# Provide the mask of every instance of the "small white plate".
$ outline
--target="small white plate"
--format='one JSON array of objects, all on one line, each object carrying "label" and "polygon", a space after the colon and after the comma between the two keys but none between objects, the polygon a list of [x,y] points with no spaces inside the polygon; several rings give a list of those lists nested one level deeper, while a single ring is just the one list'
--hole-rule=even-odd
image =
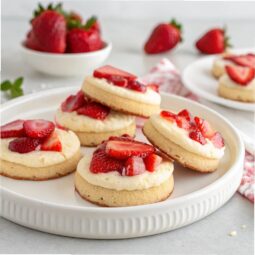
[{"label": "small white plate", "polygon": [[[184,84],[190,91],[199,96],[210,101],[229,107],[241,110],[248,111],[255,111],[255,103],[250,103],[240,102],[224,98],[219,96],[217,92],[218,86],[218,81],[211,73],[213,62],[218,56],[212,55],[214,56],[210,56],[204,57],[192,63],[183,70],[182,79]],[[231,50],[231,52],[239,54],[240,53],[255,52],[255,48],[250,48],[252,49],[247,49]]]},{"label": "small white plate", "polygon": [[[151,235],[176,229],[199,220],[213,212],[226,203],[235,192],[241,182],[244,154],[244,147],[239,135],[233,125],[220,115],[206,107],[187,99],[172,95],[162,94],[162,108],[170,109],[177,111],[187,107],[192,113],[205,117],[214,124],[215,128],[221,132],[225,139],[226,147],[226,152],[218,168],[214,173],[202,174],[182,167],[176,163],[174,172],[175,186],[172,194],[166,201],[148,205],[119,208],[112,208],[100,207],[83,200],[74,190],[73,174],[59,179],[38,182],[28,181],[17,181],[0,175],[0,212],[2,216],[12,221],[30,228],[56,234],[75,237],[105,239],[117,239]],[[66,88],[45,91],[20,98],[4,104],[0,110],[3,123],[19,118],[44,118],[53,120],[56,109],[66,96],[78,90],[78,88]],[[137,135],[137,139],[146,140],[139,129]],[[83,153],[92,153],[93,149],[89,148],[83,148]]]},{"label": "small white plate", "polygon": [[24,61],[37,71],[47,74],[57,76],[83,76],[87,73],[89,73],[93,70],[101,65],[108,57],[110,53],[113,45],[109,42],[105,42],[105,46],[101,49],[96,51],[84,53],[70,53],[58,54],[36,51],[25,47],[22,43],[21,47],[21,51],[23,55]]}]

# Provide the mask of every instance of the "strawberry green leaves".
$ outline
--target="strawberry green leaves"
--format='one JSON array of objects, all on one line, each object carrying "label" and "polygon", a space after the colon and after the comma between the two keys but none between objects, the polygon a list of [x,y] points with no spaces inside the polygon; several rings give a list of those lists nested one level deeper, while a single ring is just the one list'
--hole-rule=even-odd
[{"label": "strawberry green leaves", "polygon": [[23,81],[23,77],[19,77],[13,82],[9,81],[11,80],[6,80],[2,82],[0,86],[0,90],[4,92],[8,95],[9,98],[15,98],[23,95],[24,94],[23,92],[22,85]]}]

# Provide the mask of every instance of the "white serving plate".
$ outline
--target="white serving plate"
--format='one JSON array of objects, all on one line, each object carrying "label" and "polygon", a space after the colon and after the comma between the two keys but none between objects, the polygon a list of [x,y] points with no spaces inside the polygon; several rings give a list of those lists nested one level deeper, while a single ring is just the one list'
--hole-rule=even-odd
[{"label": "white serving plate", "polygon": [[[190,224],[203,218],[216,210],[229,200],[240,184],[244,155],[244,146],[235,128],[223,117],[206,107],[181,97],[166,94],[162,94],[162,108],[176,110],[187,108],[195,114],[205,117],[215,125],[225,138],[226,146],[226,152],[217,170],[210,174],[202,174],[186,169],[176,164],[174,173],[175,187],[171,196],[166,201],[148,205],[120,208],[111,208],[99,207],[83,200],[74,191],[73,174],[59,179],[39,182],[13,180],[6,177],[0,176],[1,198],[1,215],[7,219],[27,227],[51,233],[68,236],[85,238],[108,239],[119,239],[151,235],[168,231]],[[53,120],[55,111],[62,100],[68,95],[75,92],[79,88],[65,88],[45,91],[20,98],[4,104],[1,109],[2,123],[18,118],[44,118]],[[94,149],[83,148],[83,152],[91,153]],[[136,138],[145,140],[139,130]]]},{"label": "white serving plate", "polygon": [[[224,98],[219,96],[217,92],[218,86],[218,81],[211,73],[213,62],[219,56],[213,55],[214,56],[209,56],[201,58],[187,66],[183,72],[182,79],[184,84],[190,91],[199,96],[210,101],[229,107],[241,110],[250,111],[255,111],[255,103],[250,103],[240,102]],[[252,49],[246,49],[232,50],[230,51],[237,54],[251,52],[255,52],[255,48],[250,48]]]}]

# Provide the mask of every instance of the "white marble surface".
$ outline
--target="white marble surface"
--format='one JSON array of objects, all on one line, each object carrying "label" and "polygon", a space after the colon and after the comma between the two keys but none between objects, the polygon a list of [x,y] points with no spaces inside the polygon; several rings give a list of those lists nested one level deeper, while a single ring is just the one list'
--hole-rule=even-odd
[{"label": "white marble surface", "polygon": [[[237,193],[233,198],[223,207],[216,212],[201,221],[181,229],[172,232],[150,237],[118,241],[86,240],[55,236],[21,227],[4,219],[0,219],[0,253],[91,253],[96,254],[109,253],[146,253],[161,254],[165,253],[172,254],[253,254],[253,205]],[[194,41],[202,31],[211,26],[222,24],[221,20],[214,21],[209,19],[203,21],[192,19],[182,19],[185,26],[184,43],[171,53],[150,57],[145,56],[141,50],[144,41],[155,20],[133,20],[128,22],[106,17],[103,24],[104,35],[113,42],[113,51],[107,62],[140,75],[145,73],[159,60],[164,56],[170,58],[181,70],[187,65],[199,57],[192,45]],[[19,44],[23,40],[28,27],[27,19],[20,17],[16,18],[6,15],[2,20],[2,80],[6,78],[13,79],[19,76],[25,76],[24,90],[25,94],[50,88],[69,86],[80,86],[83,77],[63,79],[54,77],[49,77],[34,71],[24,64],[19,51]],[[237,47],[248,47],[255,46],[255,38],[252,32],[255,26],[255,19],[243,20],[226,20],[233,44]],[[239,128],[248,134],[251,140],[254,129],[254,116],[250,113],[230,109],[212,104],[210,106],[220,112],[228,118]],[[227,234],[233,230],[237,230],[237,236],[231,237]],[[240,228],[243,224],[247,225],[246,229]],[[1,94],[1,100],[6,101],[5,97]]]}]

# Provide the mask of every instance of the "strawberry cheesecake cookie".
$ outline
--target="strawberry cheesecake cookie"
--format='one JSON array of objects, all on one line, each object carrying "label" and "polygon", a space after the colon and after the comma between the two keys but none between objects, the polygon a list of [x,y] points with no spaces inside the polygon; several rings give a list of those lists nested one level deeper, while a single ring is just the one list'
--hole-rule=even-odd
[{"label": "strawberry cheesecake cookie", "polygon": [[98,146],[92,156],[86,156],[82,158],[78,165],[75,177],[75,187],[80,196],[85,199],[101,206],[118,207],[140,205],[154,203],[164,200],[169,197],[174,187],[173,170],[173,165],[171,160],[165,158],[157,152],[153,146],[135,140],[127,135],[119,137],[112,137]]},{"label": "strawberry cheesecake cookie", "polygon": [[220,133],[213,130],[209,123],[205,120],[196,116],[195,118],[190,114],[188,110],[185,109],[177,114],[167,111],[163,111],[159,114],[153,115],[150,118],[145,124],[143,128],[143,133],[151,143],[169,156],[177,161],[185,167],[202,172],[211,172],[217,169],[221,157],[223,157],[225,148],[223,139]]},{"label": "strawberry cheesecake cookie", "polygon": [[226,73],[226,65],[231,66],[238,66],[255,68],[255,54],[251,53],[247,53],[247,54],[238,55],[230,54],[225,54],[215,60],[213,64],[212,70],[212,74],[217,78],[218,78],[224,74]]},{"label": "strawberry cheesecake cookie", "polygon": [[42,180],[46,180],[61,177],[75,171],[77,165],[80,158],[80,143],[77,137],[73,132],[63,130],[56,128],[53,122],[45,120],[38,119],[36,120],[17,120],[1,126],[0,131],[1,140],[0,169],[0,174],[14,179],[31,180],[37,181]]},{"label": "strawberry cheesecake cookie", "polygon": [[104,66],[99,68],[94,71],[93,76],[86,77],[82,87],[83,92],[91,99],[109,107],[117,111],[139,116],[144,117],[148,117],[153,114],[159,112],[161,99],[159,93],[149,86],[144,85],[143,83],[139,81],[135,75],[126,72],[118,69],[111,66]]},{"label": "strawberry cheesecake cookie", "polygon": [[218,92],[221,97],[227,98],[233,100],[245,102],[255,102],[255,68],[250,67],[232,66],[227,65],[225,68],[226,68],[226,74],[225,74],[219,79],[219,83]]},{"label": "strawberry cheesecake cookie", "polygon": [[95,146],[106,140],[111,136],[119,136],[125,134],[127,134],[134,137],[136,128],[135,117],[112,110],[107,106],[105,106],[86,97],[82,91],[80,91],[75,95],[70,95],[61,105],[56,114],[56,123],[60,126],[66,129],[71,130],[76,133],[82,145],[87,146]]}]

